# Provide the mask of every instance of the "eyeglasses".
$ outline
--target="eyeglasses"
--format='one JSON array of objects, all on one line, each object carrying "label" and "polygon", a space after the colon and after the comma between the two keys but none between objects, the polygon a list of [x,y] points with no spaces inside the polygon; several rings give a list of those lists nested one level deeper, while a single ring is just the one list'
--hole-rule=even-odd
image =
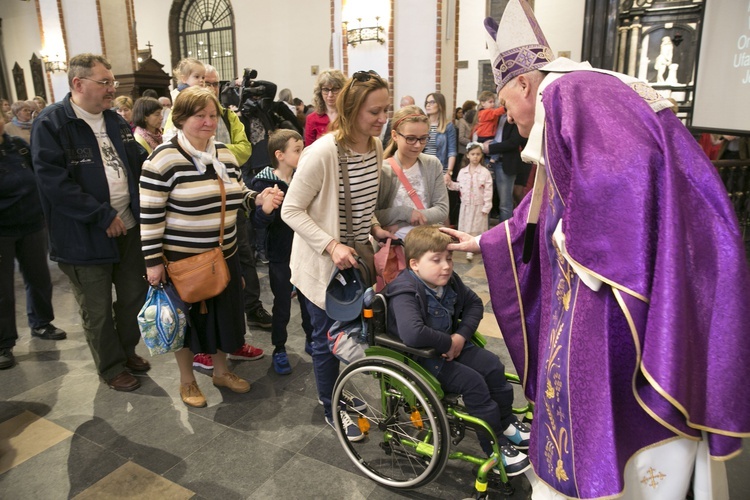
[{"label": "eyeglasses", "polygon": [[220,82],[204,82],[204,86],[206,87],[210,87],[217,88],[220,86]]},{"label": "eyeglasses", "polygon": [[403,138],[408,145],[415,145],[418,141],[421,145],[425,145],[429,140],[429,136],[423,136],[419,137],[415,136],[405,136],[399,132],[395,132]]},{"label": "eyeglasses", "polygon": [[80,77],[80,79],[85,80],[91,81],[103,87],[108,87],[106,88],[112,87],[116,89],[119,87],[119,81],[113,81],[107,80],[99,81],[84,77]]},{"label": "eyeglasses", "polygon": [[366,82],[373,78],[381,79],[378,73],[373,70],[369,70],[367,71],[358,71],[353,74],[349,89],[350,91],[353,86],[355,82]]},{"label": "eyeglasses", "polygon": [[321,94],[334,94],[332,95],[338,94],[341,90],[341,88],[332,88],[322,87],[321,90]]},{"label": "eyeglasses", "polygon": [[425,106],[430,105],[435,105],[436,103],[436,101],[434,100],[427,100],[429,101],[425,101]]}]

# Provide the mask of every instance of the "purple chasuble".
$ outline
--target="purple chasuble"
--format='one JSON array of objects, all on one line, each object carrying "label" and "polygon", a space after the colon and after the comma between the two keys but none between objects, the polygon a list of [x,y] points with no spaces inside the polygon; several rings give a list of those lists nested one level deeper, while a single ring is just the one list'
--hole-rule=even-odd
[{"label": "purple chasuble", "polygon": [[[742,436],[750,436],[750,305],[750,275],[736,219],[721,180],[695,140],[669,109],[655,114],[643,97],[613,76],[579,70],[555,80],[544,91],[547,180],[531,263],[522,263],[523,240],[530,196],[515,210],[514,217],[483,235],[481,245],[494,311],[514,363],[523,381],[526,395],[536,406],[529,456],[540,479],[564,495],[577,498],[595,498],[622,493],[624,465],[636,452],[676,436],[700,440],[701,430],[708,433],[711,456],[724,459],[740,451]],[[552,233],[561,219],[568,253],[574,262],[605,283],[596,293],[584,284],[552,243]]]}]

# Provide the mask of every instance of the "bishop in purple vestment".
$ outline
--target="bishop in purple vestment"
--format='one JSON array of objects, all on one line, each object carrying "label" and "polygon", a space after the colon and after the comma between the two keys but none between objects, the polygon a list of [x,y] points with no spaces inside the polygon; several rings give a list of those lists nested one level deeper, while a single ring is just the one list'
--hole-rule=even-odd
[{"label": "bishop in purple vestment", "polygon": [[521,47],[503,46],[501,29],[489,18],[485,25],[497,45],[493,59],[500,100],[523,136],[531,137],[523,156],[541,163],[534,191],[515,211],[513,218],[482,235],[479,241],[447,229],[461,240],[454,250],[482,250],[494,311],[527,397],[536,404],[529,457],[538,476],[548,487],[569,498],[596,498],[626,494],[625,465],[644,451],[681,439],[693,442],[706,440],[712,459],[729,459],[741,450],[741,437],[750,436],[750,275],[737,220],[720,179],[700,147],[655,91],[631,78],[565,60],[551,61],[542,33],[524,1],[512,0],[508,8],[528,19],[532,40]]}]

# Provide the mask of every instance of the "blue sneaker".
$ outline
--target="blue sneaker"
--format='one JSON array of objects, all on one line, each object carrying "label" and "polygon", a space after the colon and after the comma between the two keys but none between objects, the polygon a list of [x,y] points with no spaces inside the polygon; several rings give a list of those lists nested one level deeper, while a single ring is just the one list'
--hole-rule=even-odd
[{"label": "blue sneaker", "polygon": [[272,355],[273,359],[273,367],[276,372],[281,375],[287,375],[291,373],[292,369],[287,356],[287,352],[279,352]]},{"label": "blue sneaker", "polygon": [[366,402],[357,397],[349,391],[343,390],[341,395],[340,404],[340,409],[350,413],[363,413],[367,408]]},{"label": "blue sneaker", "polygon": [[[348,413],[343,410],[339,410],[342,426],[349,441],[356,442],[363,440],[365,436],[351,419]],[[332,418],[325,417],[326,422],[335,430],[335,425]]]},{"label": "blue sneaker", "polygon": [[514,447],[520,450],[528,450],[529,446],[530,432],[529,426],[524,423],[514,421],[504,429],[503,434],[510,442]]},{"label": "blue sneaker", "polygon": [[[526,454],[519,451],[510,445],[500,446],[501,457],[500,455],[507,477],[512,477],[517,476],[528,470],[531,466],[530,462]],[[500,472],[497,467],[492,470],[494,474],[499,476]]]}]

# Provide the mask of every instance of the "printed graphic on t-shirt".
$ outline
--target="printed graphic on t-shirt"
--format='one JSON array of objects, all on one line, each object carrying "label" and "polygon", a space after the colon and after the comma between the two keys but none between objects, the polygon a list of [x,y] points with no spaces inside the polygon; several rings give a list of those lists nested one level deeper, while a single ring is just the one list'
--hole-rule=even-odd
[{"label": "printed graphic on t-shirt", "polygon": [[111,170],[116,174],[118,179],[119,179],[127,175],[124,168],[122,161],[110,142],[105,132],[97,136],[101,146],[101,149],[104,165],[107,170]]}]

